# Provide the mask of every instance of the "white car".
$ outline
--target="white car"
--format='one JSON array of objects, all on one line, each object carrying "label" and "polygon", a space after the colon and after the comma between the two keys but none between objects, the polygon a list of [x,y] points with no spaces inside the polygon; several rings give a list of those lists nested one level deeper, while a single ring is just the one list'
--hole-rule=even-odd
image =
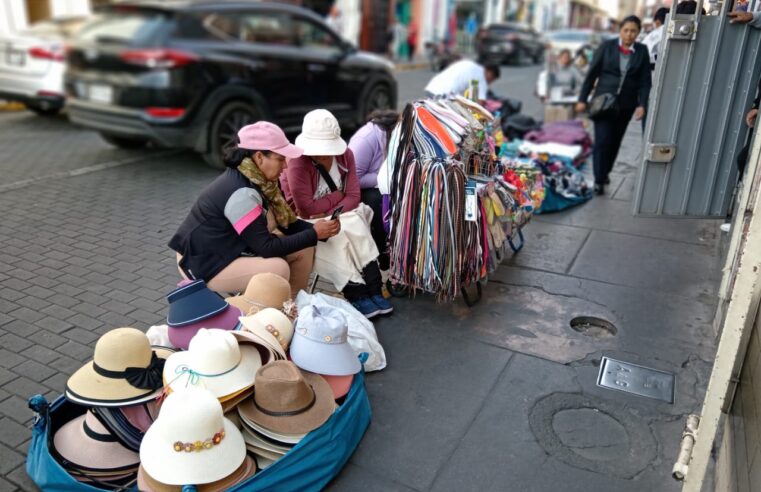
[{"label": "white car", "polygon": [[24,103],[28,109],[42,115],[53,115],[61,110],[65,102],[63,79],[65,64],[65,42],[84,23],[85,17],[70,17],[40,22],[21,32],[0,37],[0,99]]},{"label": "white car", "polygon": [[597,32],[590,30],[584,30],[579,29],[575,30],[563,30],[550,32],[545,35],[551,52],[554,56],[566,49],[570,51],[572,56],[575,56],[578,51],[584,47],[594,49],[601,43],[601,37]]}]

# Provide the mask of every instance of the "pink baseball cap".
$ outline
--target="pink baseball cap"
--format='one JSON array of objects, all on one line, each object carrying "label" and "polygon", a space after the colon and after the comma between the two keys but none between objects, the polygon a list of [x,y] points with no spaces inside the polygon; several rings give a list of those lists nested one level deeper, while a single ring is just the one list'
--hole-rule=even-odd
[{"label": "pink baseball cap", "polygon": [[260,121],[242,128],[238,131],[239,143],[238,147],[242,149],[255,150],[264,150],[271,151],[291,159],[300,157],[303,153],[302,149],[290,143],[290,142],[281,128],[272,123],[264,121]]}]

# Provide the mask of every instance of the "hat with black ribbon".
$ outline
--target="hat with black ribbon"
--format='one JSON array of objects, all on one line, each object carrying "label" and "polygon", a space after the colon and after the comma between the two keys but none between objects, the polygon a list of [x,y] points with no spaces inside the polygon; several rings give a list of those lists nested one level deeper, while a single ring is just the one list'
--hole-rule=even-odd
[{"label": "hat with black ribbon", "polygon": [[94,359],[86,364],[72,375],[66,383],[66,397],[70,400],[84,405],[104,407],[117,407],[141,403],[156,398],[161,393],[163,386],[162,376],[165,360],[174,351],[163,347],[152,347],[146,335],[135,328],[119,328],[110,331],[102,336],[97,342],[94,353]]}]

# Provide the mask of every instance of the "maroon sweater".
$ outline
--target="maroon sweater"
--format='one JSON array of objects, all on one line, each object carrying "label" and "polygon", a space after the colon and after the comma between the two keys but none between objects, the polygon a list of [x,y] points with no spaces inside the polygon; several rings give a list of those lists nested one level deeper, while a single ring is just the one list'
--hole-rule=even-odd
[{"label": "maroon sweater", "polygon": [[360,188],[353,153],[349,149],[342,155],[336,157],[339,167],[343,188],[329,194],[317,200],[313,198],[319,182],[320,174],[309,156],[304,156],[294,159],[288,160],[287,167],[280,178],[282,190],[288,202],[300,217],[309,218],[319,215],[329,215],[339,206],[343,205],[343,211],[347,212],[355,209],[360,203]]}]

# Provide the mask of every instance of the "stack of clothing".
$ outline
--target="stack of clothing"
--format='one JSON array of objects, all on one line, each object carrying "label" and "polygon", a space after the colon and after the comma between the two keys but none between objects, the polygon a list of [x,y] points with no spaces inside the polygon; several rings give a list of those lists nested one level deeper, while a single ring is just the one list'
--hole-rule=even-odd
[{"label": "stack of clothing", "polygon": [[546,148],[533,149],[533,152],[546,153],[560,157],[570,158],[574,167],[580,168],[591,154],[592,148],[592,140],[583,123],[577,119],[544,125],[541,129],[530,132],[525,135],[524,140],[534,144],[557,144]]}]

